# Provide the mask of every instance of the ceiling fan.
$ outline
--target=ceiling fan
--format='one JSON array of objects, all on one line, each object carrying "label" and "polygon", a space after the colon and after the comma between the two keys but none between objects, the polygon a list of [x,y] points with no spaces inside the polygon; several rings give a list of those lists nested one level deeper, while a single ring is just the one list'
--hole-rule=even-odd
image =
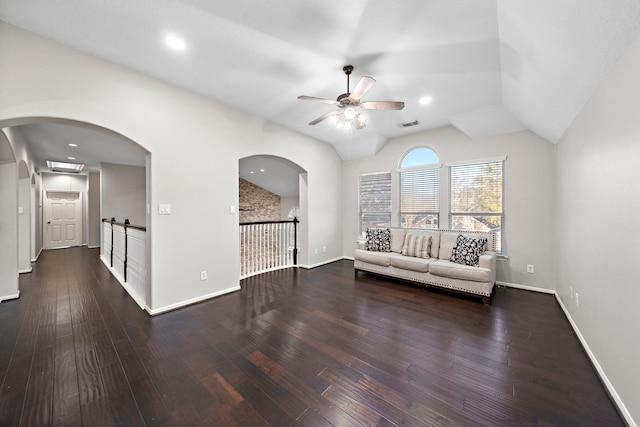
[{"label": "ceiling fan", "polygon": [[309,125],[315,125],[327,119],[339,128],[351,129],[352,128],[360,129],[365,127],[366,123],[366,117],[360,113],[359,109],[370,110],[400,110],[404,108],[404,102],[384,101],[373,101],[361,102],[361,99],[377,80],[368,76],[363,76],[352,91],[350,93],[350,76],[354,68],[352,65],[344,65],[343,70],[347,77],[347,92],[339,95],[335,101],[323,98],[308,96],[298,96],[298,99],[314,101],[337,106],[338,109],[327,113],[310,122]]}]

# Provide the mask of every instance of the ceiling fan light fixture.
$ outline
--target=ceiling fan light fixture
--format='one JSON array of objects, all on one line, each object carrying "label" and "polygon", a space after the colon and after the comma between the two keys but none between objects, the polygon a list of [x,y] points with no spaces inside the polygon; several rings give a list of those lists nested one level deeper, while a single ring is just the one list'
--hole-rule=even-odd
[{"label": "ceiling fan light fixture", "polygon": [[350,107],[349,107],[345,109],[344,113],[345,119],[349,120],[353,120],[356,116],[357,113],[356,112],[354,108]]}]

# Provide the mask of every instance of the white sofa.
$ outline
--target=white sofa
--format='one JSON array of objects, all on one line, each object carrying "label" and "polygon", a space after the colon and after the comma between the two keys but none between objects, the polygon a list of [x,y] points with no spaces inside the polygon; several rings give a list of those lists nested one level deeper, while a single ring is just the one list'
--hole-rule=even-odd
[{"label": "white sofa", "polygon": [[[355,273],[357,277],[359,271],[363,271],[424,284],[428,286],[434,286],[481,297],[484,304],[489,305],[496,279],[495,233],[466,231],[390,228],[390,252],[367,250],[367,242],[358,240],[358,249],[355,250],[354,261]],[[464,265],[450,260],[459,235],[474,238],[483,237],[487,239],[483,252],[477,259],[477,266]],[[422,254],[423,257],[401,255],[406,239],[409,234],[416,236],[430,236],[430,244],[428,255]]]}]

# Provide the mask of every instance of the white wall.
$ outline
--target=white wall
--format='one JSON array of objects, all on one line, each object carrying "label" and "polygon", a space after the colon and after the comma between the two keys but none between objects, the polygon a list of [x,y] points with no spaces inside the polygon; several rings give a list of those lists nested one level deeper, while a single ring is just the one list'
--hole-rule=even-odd
[{"label": "white wall", "polygon": [[[498,281],[524,286],[555,290],[555,274],[552,242],[553,236],[554,146],[527,131],[473,140],[451,126],[432,130],[392,139],[373,157],[345,162],[343,171],[344,241],[345,255],[352,257],[358,235],[358,174],[381,171],[392,171],[393,207],[393,226],[398,224],[398,199],[399,185],[397,171],[401,158],[414,147],[425,146],[435,151],[442,163],[474,160],[504,156],[508,156],[504,167],[505,233],[506,237],[505,250],[510,259],[498,261]],[[441,187],[448,195],[448,170],[445,166],[441,170]],[[527,264],[535,265],[535,274],[526,273]],[[440,217],[441,229],[447,224],[448,218]],[[441,206],[448,203],[448,196],[441,199]]]},{"label": "white wall", "polygon": [[101,163],[100,182],[101,212],[102,218],[110,219],[115,218],[117,222],[123,223],[125,219],[129,219],[132,225],[146,226],[146,171],[144,167],[121,165],[106,163]]},{"label": "white wall", "polygon": [[101,219],[100,200],[101,196],[100,191],[100,173],[89,173],[88,176],[87,215],[87,245],[90,247],[99,247],[101,242]]},{"label": "white wall", "polygon": [[[640,277],[638,269],[640,232],[640,118],[638,105],[640,98],[640,36],[630,46],[558,144],[557,151],[557,182],[556,203],[557,239],[557,289],[562,301],[601,368],[617,393],[619,399],[636,422],[640,421],[640,342],[635,328],[640,324]],[[575,293],[579,294],[579,306],[577,306]]]},{"label": "white wall", "polygon": [[[7,299],[14,298],[19,295],[18,284],[18,250],[17,240],[18,236],[17,211],[17,171],[15,163],[0,163],[0,213],[0,301]],[[8,144],[1,134],[0,136],[0,144]]]},{"label": "white wall", "polygon": [[281,197],[281,201],[280,205],[281,215],[282,220],[288,220],[288,214],[292,207],[299,207],[299,197]]},{"label": "white wall", "polygon": [[[0,126],[8,126],[30,117],[53,117],[90,123],[117,132],[138,143],[151,153],[150,186],[151,215],[146,225],[150,228],[152,283],[149,308],[154,312],[239,288],[239,268],[238,214],[230,214],[230,207],[238,204],[238,162],[240,158],[256,155],[274,155],[291,160],[308,172],[307,235],[301,257],[304,264],[313,265],[342,256],[341,160],[332,146],[291,131],[197,95],[70,49],[4,23],[0,23],[0,40],[11,40],[11,43],[0,43],[0,58],[12,67],[0,67]],[[172,204],[172,215],[158,215],[158,204]],[[201,270],[209,271],[209,281],[200,281]],[[316,254],[314,249],[327,246],[327,251]]]},{"label": "white wall", "polygon": [[18,257],[18,269],[20,273],[27,273],[32,271],[31,262],[31,181],[29,172],[25,161],[21,161],[18,165]]}]

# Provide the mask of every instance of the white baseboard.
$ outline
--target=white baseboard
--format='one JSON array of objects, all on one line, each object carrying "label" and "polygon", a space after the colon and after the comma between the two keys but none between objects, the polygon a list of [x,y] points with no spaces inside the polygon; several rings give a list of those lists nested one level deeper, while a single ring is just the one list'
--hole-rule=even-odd
[{"label": "white baseboard", "polygon": [[102,246],[98,245],[88,245],[87,248],[90,249],[94,249],[99,248]]},{"label": "white baseboard", "polygon": [[146,305],[145,309],[149,314],[153,316],[161,314],[166,312],[171,311],[210,299],[216,297],[233,292],[237,291],[241,289],[240,284],[232,287],[219,291],[187,300],[156,309],[152,309]]},{"label": "white baseboard", "polygon": [[32,266],[27,269],[19,270],[18,273],[21,274],[31,273],[33,270]]},{"label": "white baseboard", "polygon": [[594,367],[601,381],[617,407],[618,410],[630,427],[638,427],[634,420],[602,368],[580,331],[577,325],[572,318],[568,310],[555,290],[553,290],[497,281],[497,285],[554,295],[564,314],[571,326],[574,332],[578,338],[587,356]]},{"label": "white baseboard", "polygon": [[496,281],[496,285],[520,289],[537,292],[549,294],[556,294],[556,292],[557,291],[544,288],[534,287],[530,286],[511,283],[508,282]]},{"label": "white baseboard", "polygon": [[611,397],[614,401],[619,411],[627,423],[631,427],[637,427],[637,425],[607,376],[581,333],[577,325],[572,318],[568,310],[557,293],[558,292],[554,292],[557,301],[571,325],[586,353]]},{"label": "white baseboard", "polygon": [[345,259],[349,259],[345,257],[338,257],[330,260],[322,261],[322,262],[310,265],[304,265],[300,264],[299,267],[307,269],[311,269],[315,268],[338,261]]},{"label": "white baseboard", "polygon": [[40,249],[36,255],[34,260],[33,258],[31,261],[32,262],[37,262],[37,261],[43,250],[41,247]]},{"label": "white baseboard", "polygon": [[15,299],[19,298],[20,294],[20,293],[19,289],[18,292],[16,294],[12,294],[4,296],[0,296],[0,302],[7,300]]}]

